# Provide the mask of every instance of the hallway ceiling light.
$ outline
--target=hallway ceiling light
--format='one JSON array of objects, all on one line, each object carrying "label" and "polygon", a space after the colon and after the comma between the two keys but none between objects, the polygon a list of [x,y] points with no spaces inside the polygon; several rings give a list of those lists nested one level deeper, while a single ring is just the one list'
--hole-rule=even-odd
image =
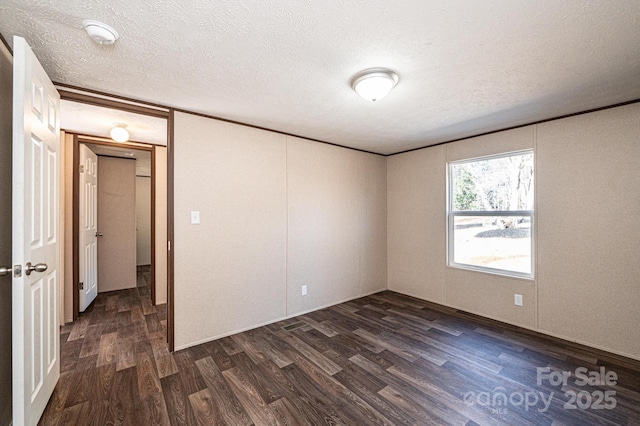
[{"label": "hallway ceiling light", "polygon": [[353,89],[357,93],[364,99],[374,102],[383,98],[388,95],[393,88],[398,83],[399,79],[397,74],[390,70],[382,68],[371,68],[363,71],[357,74],[352,78],[351,85]]},{"label": "hallway ceiling light", "polygon": [[119,37],[118,33],[115,29],[108,25],[98,21],[94,20],[83,20],[83,26],[87,33],[96,43],[104,45],[109,45],[114,44]]},{"label": "hallway ceiling light", "polygon": [[125,142],[129,140],[129,133],[126,128],[127,127],[125,124],[119,123],[115,123],[113,128],[111,130],[110,134],[112,139],[117,142]]}]

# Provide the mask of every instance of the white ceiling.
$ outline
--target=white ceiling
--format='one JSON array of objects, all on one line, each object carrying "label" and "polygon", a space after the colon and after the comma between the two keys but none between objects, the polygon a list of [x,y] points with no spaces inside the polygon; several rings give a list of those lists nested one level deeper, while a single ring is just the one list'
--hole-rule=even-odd
[{"label": "white ceiling", "polygon": [[122,158],[132,159],[136,161],[136,176],[147,177],[151,177],[151,154],[149,151],[139,150],[123,147],[115,147],[89,143],[85,144],[98,156],[102,156]]},{"label": "white ceiling", "polygon": [[[10,41],[15,34],[25,37],[54,81],[222,117],[338,144],[385,154],[640,98],[640,0],[595,1],[591,0],[482,1],[422,0],[305,1],[295,0],[179,0],[162,1],[98,0],[89,2],[77,0],[24,1],[4,0],[0,6],[0,32]],[[363,101],[349,88],[352,75],[369,67],[389,67],[398,73],[401,81],[390,95],[376,104]],[[98,19],[118,29],[122,38],[113,46],[95,45],[82,30],[82,19]]]},{"label": "white ceiling", "polygon": [[110,138],[110,132],[115,123],[126,124],[131,141],[167,146],[167,119],[160,118],[107,108],[70,101],[61,100],[61,128],[67,131],[80,134]]}]

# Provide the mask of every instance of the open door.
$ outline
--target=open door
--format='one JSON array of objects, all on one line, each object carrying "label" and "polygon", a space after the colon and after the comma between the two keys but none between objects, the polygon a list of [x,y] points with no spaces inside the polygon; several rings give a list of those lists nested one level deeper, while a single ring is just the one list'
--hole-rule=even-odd
[{"label": "open door", "polygon": [[80,260],[79,270],[80,274],[79,293],[79,311],[84,312],[97,296],[98,292],[97,253],[97,239],[99,235],[97,228],[97,190],[98,168],[97,155],[85,145],[80,144],[80,187],[79,221],[80,225],[79,240],[80,249],[79,254]]},{"label": "open door", "polygon": [[12,287],[13,329],[12,339],[13,393],[13,423],[17,425],[35,425],[39,420],[60,376],[59,322],[58,317],[59,278],[57,274],[59,237],[58,228],[59,137],[60,133],[59,116],[60,96],[24,39],[16,36],[14,40],[13,101],[13,187],[12,204],[13,216],[12,245],[13,271]]}]

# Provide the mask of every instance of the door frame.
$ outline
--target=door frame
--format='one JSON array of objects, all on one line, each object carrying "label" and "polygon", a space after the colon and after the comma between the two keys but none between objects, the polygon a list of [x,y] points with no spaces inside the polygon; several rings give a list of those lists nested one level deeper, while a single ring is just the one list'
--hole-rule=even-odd
[{"label": "door frame", "polygon": [[[173,352],[175,347],[174,320],[174,258],[173,249],[174,227],[174,126],[175,109],[161,105],[136,100],[131,98],[123,97],[70,85],[54,82],[62,100],[78,102],[156,117],[167,119],[167,244],[167,338],[169,351]],[[77,136],[74,136],[73,157],[74,164],[79,164],[79,155],[76,160],[78,144]],[[77,209],[73,209],[73,220],[75,233],[75,223],[79,224],[77,214]],[[73,197],[75,198],[79,190],[76,186],[74,177]],[[79,264],[74,252],[73,259],[74,266]],[[76,276],[74,271],[74,285],[78,282],[79,272]],[[78,167],[74,167],[74,176],[78,170]],[[77,288],[74,287],[74,293],[77,298]],[[77,305],[73,310],[77,312]],[[99,138],[107,141],[109,139]]]},{"label": "door frame", "polygon": [[80,258],[79,237],[80,233],[79,216],[80,202],[79,204],[80,160],[79,149],[81,144],[90,144],[115,147],[126,147],[131,149],[150,152],[152,165],[151,168],[151,294],[153,306],[156,304],[155,289],[155,230],[155,215],[156,211],[155,204],[156,200],[154,187],[155,183],[155,166],[153,163],[155,159],[155,146],[152,144],[137,142],[116,143],[105,138],[85,135],[73,134],[73,192],[72,199],[73,219],[72,232],[73,274],[73,320],[75,321],[79,316],[79,300]]}]

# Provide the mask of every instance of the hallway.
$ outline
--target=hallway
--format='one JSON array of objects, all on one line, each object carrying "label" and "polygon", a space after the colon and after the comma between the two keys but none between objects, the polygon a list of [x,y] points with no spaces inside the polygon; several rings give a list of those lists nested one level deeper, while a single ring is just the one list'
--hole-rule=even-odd
[{"label": "hallway", "polygon": [[148,415],[142,410],[136,408],[140,406],[154,406],[154,401],[136,391],[140,380],[142,385],[150,381],[151,385],[163,377],[176,373],[176,365],[167,349],[166,338],[166,304],[153,306],[150,297],[150,267],[138,267],[136,288],[103,293],[99,294],[94,303],[78,320],[61,328],[61,377],[40,422],[44,425],[61,424],[106,424],[110,422],[129,424],[147,424]]}]

